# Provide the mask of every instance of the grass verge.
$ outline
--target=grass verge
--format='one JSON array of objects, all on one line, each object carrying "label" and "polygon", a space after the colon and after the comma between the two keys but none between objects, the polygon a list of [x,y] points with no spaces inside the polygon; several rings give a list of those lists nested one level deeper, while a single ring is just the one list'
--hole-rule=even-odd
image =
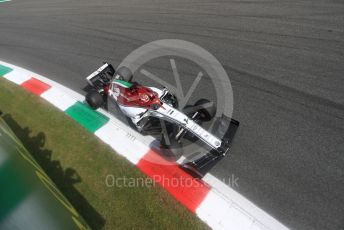
[{"label": "grass verge", "polygon": [[130,164],[127,160],[113,152],[111,148],[105,145],[101,141],[63,113],[42,99],[0,77],[0,108],[2,116],[24,145],[87,222],[92,229],[207,229],[206,225],[175,200],[159,186],[110,187],[106,186],[106,176],[110,175],[116,178],[147,178],[134,165]]}]

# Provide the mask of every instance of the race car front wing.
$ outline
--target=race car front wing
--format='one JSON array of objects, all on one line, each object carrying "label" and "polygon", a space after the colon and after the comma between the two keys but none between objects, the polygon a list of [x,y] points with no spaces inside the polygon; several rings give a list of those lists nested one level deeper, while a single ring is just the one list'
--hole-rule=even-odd
[{"label": "race car front wing", "polygon": [[228,154],[234,138],[236,132],[239,126],[239,121],[230,118],[223,115],[216,123],[213,130],[216,136],[222,136],[221,142],[221,146],[218,148],[214,148],[205,154],[200,156],[197,158],[182,164],[182,167],[194,175],[201,178],[206,174],[222,159]]}]

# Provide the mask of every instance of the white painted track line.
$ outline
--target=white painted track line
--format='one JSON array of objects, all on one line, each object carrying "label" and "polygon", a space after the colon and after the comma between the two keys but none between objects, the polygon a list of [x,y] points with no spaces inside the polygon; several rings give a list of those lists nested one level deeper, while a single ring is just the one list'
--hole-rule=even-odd
[{"label": "white painted track line", "polygon": [[[221,199],[223,203],[227,203],[232,209],[231,211],[224,216],[220,221],[224,225],[228,225],[229,220],[235,221],[235,219],[239,217],[238,212],[242,213],[244,216],[239,216],[243,221],[245,215],[246,220],[245,223],[247,222],[254,223],[249,229],[254,226],[259,229],[284,230],[288,230],[288,228],[264,211],[224,183],[212,175],[207,173],[203,179],[203,180],[212,187],[212,192],[217,195],[217,199]],[[237,226],[230,226],[234,229],[247,229],[245,228],[240,228]],[[216,200],[212,194],[211,200]],[[218,207],[220,208],[221,204],[219,203]]]}]

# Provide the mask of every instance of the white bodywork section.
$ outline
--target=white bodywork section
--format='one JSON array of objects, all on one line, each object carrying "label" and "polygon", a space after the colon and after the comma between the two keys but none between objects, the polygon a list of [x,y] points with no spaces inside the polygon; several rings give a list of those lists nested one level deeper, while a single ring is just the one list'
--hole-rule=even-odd
[{"label": "white bodywork section", "polygon": [[147,109],[139,108],[140,107],[135,107],[125,106],[118,104],[119,107],[123,113],[124,114],[130,118],[135,120],[137,122],[136,120],[141,117],[140,114],[144,113],[148,110]]},{"label": "white bodywork section", "polygon": [[217,137],[212,134],[203,128],[183,113],[169,105],[165,103],[158,109],[156,110],[150,110],[147,112],[153,116],[178,124],[190,132],[195,135],[212,148],[216,149],[220,147],[222,141]]}]

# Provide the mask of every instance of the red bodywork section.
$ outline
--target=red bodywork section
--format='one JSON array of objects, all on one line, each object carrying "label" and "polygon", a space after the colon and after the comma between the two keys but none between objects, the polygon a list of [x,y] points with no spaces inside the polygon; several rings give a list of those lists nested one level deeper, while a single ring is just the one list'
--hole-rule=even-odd
[{"label": "red bodywork section", "polygon": [[120,104],[120,105],[134,107],[151,108],[155,109],[159,108],[162,104],[160,100],[159,95],[151,89],[147,87],[134,83],[132,87],[128,88],[122,86],[114,83],[111,83],[111,85],[104,88],[106,95],[107,93],[110,97],[111,95],[111,90],[113,95],[112,97]]}]

